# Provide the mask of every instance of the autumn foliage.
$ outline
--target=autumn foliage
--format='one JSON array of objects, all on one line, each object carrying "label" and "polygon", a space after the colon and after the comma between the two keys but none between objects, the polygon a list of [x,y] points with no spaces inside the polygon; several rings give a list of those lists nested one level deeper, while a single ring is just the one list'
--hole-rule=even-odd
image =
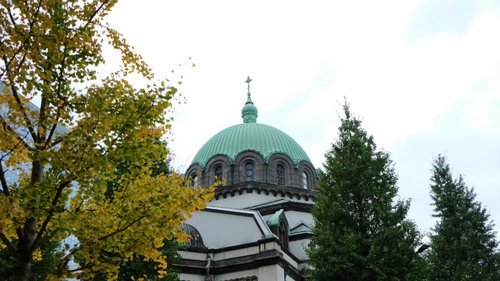
[{"label": "autumn foliage", "polygon": [[[144,61],[127,43],[120,34],[103,21],[117,1],[0,0],[0,165],[0,247],[8,249],[16,261],[13,280],[28,280],[33,259],[44,259],[39,248],[52,241],[61,241],[62,258],[51,274],[53,280],[76,275],[90,277],[95,272],[108,272],[111,279],[115,276],[120,264],[138,255],[156,262],[159,274],[164,274],[168,263],[160,250],[164,239],[176,239],[182,242],[188,238],[179,225],[193,212],[202,209],[213,194],[210,188],[186,188],[179,174],[151,176],[151,167],[154,162],[168,157],[168,151],[158,139],[169,133],[172,120],[169,114],[177,91],[168,81],[158,80]],[[103,62],[102,48],[108,44],[121,54],[122,64],[116,71],[103,78],[96,71]],[[130,74],[139,75],[145,81],[140,88],[129,82]],[[116,182],[110,197],[108,181]],[[126,173],[116,173],[117,167],[127,167]]]}]

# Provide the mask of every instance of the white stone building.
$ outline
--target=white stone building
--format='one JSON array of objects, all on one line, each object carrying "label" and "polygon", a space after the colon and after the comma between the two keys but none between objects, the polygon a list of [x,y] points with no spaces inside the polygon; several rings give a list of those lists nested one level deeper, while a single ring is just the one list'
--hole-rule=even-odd
[{"label": "white stone building", "polygon": [[225,184],[216,188],[215,196],[206,209],[194,215],[185,223],[185,228],[193,237],[186,250],[180,252],[182,259],[177,265],[181,272],[181,280],[200,281],[210,280],[217,281],[280,281],[303,280],[303,272],[308,258],[305,250],[310,240],[313,221],[311,214],[311,209],[314,203],[314,189],[318,181],[318,175],[308,156],[298,143],[285,133],[271,126],[257,123],[258,112],[252,101],[248,90],[248,99],[242,110],[243,123],[224,129],[208,140],[195,156],[186,174],[193,179],[193,185],[207,186],[213,183],[216,178],[225,178]]}]

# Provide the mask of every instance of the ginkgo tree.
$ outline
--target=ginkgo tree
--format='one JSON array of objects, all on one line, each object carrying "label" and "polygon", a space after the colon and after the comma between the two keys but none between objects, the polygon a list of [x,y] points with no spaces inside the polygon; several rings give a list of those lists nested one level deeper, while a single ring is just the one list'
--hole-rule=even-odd
[{"label": "ginkgo tree", "polygon": [[[170,132],[172,103],[177,91],[169,81],[157,79],[150,68],[118,32],[104,21],[117,0],[0,0],[0,151],[0,247],[6,248],[15,259],[15,268],[11,280],[28,280],[34,259],[43,259],[40,248],[52,241],[62,241],[60,249],[62,257],[50,274],[52,279],[74,276],[91,277],[94,272],[107,272],[110,279],[115,278],[120,264],[138,256],[156,262],[159,275],[166,273],[167,262],[161,251],[164,239],[175,239],[181,242],[188,239],[180,225],[192,212],[202,209],[213,193],[211,188],[188,188],[179,174],[152,176],[151,167],[154,162],[168,157],[168,151],[159,139]],[[111,74],[102,78],[96,71],[105,61],[102,50],[107,44],[121,54],[121,65]],[[144,83],[140,88],[129,83],[131,74],[142,76]],[[106,195],[108,181],[114,181],[113,196]],[[126,173],[116,173],[117,167],[127,167]],[[16,175],[13,181],[7,174]]]}]

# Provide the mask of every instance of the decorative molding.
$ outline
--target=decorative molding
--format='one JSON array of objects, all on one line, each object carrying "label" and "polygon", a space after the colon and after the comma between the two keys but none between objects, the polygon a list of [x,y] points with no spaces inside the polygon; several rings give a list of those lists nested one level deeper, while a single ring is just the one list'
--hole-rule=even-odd
[{"label": "decorative molding", "polygon": [[[211,275],[217,275],[236,272],[245,270],[254,269],[265,266],[274,265],[282,267],[287,275],[291,277],[295,280],[303,280],[301,273],[298,269],[289,263],[278,250],[272,249],[255,254],[233,258],[215,261],[213,260],[209,271]],[[202,261],[182,259],[182,260],[173,266],[180,269],[184,273],[200,275],[205,276],[207,272],[206,264]]]},{"label": "decorative molding", "polygon": [[307,213],[311,213],[313,206],[312,204],[290,201],[286,201],[288,202],[281,202],[273,205],[269,204],[269,205],[250,207],[249,209],[258,211],[260,212],[262,216],[264,216],[272,214],[281,209],[282,209],[286,212],[287,211],[295,211]]},{"label": "decorative molding", "polygon": [[258,281],[258,277],[254,275],[255,276],[250,276],[244,277],[233,279],[223,280],[226,281]]},{"label": "decorative molding", "polygon": [[289,235],[289,241],[293,241],[309,239],[313,236],[312,233],[299,233],[301,234]]},{"label": "decorative molding", "polygon": [[243,192],[250,193],[256,192],[258,194],[265,193],[263,194],[267,195],[271,194],[275,196],[287,197],[291,199],[295,198],[300,200],[301,199],[308,201],[314,202],[315,198],[315,191],[307,189],[298,188],[294,187],[285,187],[273,184],[268,184],[256,182],[242,182],[244,183],[239,183],[229,186],[223,186],[215,188],[215,194],[214,199],[217,200],[229,197],[232,197],[243,194]]},{"label": "decorative molding", "polygon": [[[241,271],[251,269],[255,269],[263,266],[274,265],[280,266],[285,270],[286,274],[290,276],[295,280],[303,280],[300,271],[286,260],[283,253],[287,255],[298,264],[303,262],[288,250],[281,247],[281,251],[274,249],[260,251],[260,253],[219,260],[211,260],[210,275],[216,275]],[[207,269],[205,260],[182,259],[177,263],[173,265],[183,273],[201,275],[206,275]],[[276,237],[260,239],[259,241],[228,247],[213,249],[206,249],[205,253],[210,254],[214,254],[257,246],[264,245],[270,242],[275,242],[281,246],[280,240]]]}]

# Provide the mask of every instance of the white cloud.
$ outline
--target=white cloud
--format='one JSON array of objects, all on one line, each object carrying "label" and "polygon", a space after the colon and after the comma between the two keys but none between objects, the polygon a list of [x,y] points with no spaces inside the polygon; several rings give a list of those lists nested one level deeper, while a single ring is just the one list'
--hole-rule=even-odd
[{"label": "white cloud", "polygon": [[[110,19],[160,75],[169,75],[169,71],[192,56],[196,68],[183,68],[184,83],[181,89],[187,99],[187,104],[178,106],[175,115],[173,149],[176,155],[174,165],[181,170],[187,168],[192,158],[207,139],[226,127],[241,122],[240,110],[246,100],[246,86],[243,82],[248,74],[253,78],[252,87],[253,99],[259,110],[259,121],[279,128],[291,135],[304,147],[315,165],[321,165],[324,153],[335,139],[340,107],[344,96],[351,103],[353,112],[363,118],[365,129],[374,135],[377,143],[388,151],[396,149],[397,164],[406,169],[429,171],[432,155],[448,147],[466,145],[463,136],[478,134],[488,130],[490,139],[500,140],[497,111],[500,83],[500,11],[491,1],[475,2],[473,15],[464,17],[459,31],[431,33],[424,36],[413,32],[415,16],[425,21],[425,13],[416,14],[428,1],[223,1],[129,1],[120,4]],[[424,198],[428,185],[427,175],[422,172],[420,178],[412,177],[412,171],[400,171],[402,184],[414,184],[409,187],[402,186],[402,193],[417,198]],[[500,179],[494,178],[471,184],[481,193],[499,196]],[[413,213],[424,213],[430,209],[428,199],[418,200]],[[500,170],[500,164],[490,159],[483,159],[488,165],[485,170]],[[473,156],[452,148],[458,162]],[[460,171],[477,181],[476,172],[468,167]],[[418,157],[411,151],[420,151],[418,162],[404,155]],[[494,218],[500,224],[500,210],[495,210]],[[446,138],[433,137],[444,131],[449,132]],[[460,132],[446,130],[461,127]],[[418,223],[425,225],[423,216]]]}]

